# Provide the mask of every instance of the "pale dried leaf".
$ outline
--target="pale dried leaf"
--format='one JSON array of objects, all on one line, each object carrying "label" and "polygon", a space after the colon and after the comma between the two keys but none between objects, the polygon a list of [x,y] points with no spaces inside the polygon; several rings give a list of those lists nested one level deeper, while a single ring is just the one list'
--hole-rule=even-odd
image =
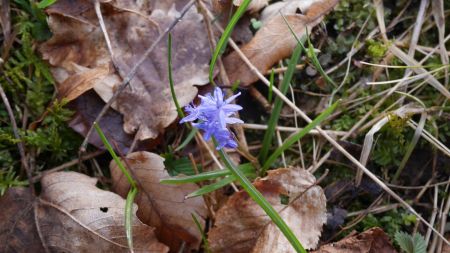
[{"label": "pale dried leaf", "polygon": [[[41,200],[36,209],[36,215],[43,239],[47,247],[53,251],[64,250],[70,252],[128,252],[124,223],[125,211],[125,200],[112,192],[101,190],[96,187],[97,179],[75,172],[59,172],[47,175],[42,178],[43,191],[41,195]],[[133,240],[135,252],[167,252],[168,248],[155,238],[154,229],[144,224],[138,220],[135,214],[137,206],[133,206]]]},{"label": "pale dried leaf", "polygon": [[[440,83],[437,79],[424,68],[420,67],[415,67],[411,69],[417,74],[420,75],[425,75],[425,80],[443,95],[448,98],[450,98],[450,93],[445,86]],[[413,58],[405,53],[395,45],[390,45],[389,49],[393,54],[407,65],[410,66],[419,66],[422,65]]]},{"label": "pale dried leaf", "polygon": [[[270,171],[267,177],[256,181],[255,186],[273,206],[299,239],[307,250],[317,246],[323,225],[326,221],[326,200],[322,189],[316,185],[314,176],[308,172],[299,168],[281,169]],[[264,212],[243,190],[232,196],[224,207],[217,212],[215,223],[209,234],[210,246],[213,252],[231,252],[235,253],[244,252],[296,252],[281,232]],[[281,195],[288,196],[290,201],[289,206],[281,203]]]},{"label": "pale dried leaf", "polygon": [[[245,55],[261,73],[265,73],[274,64],[290,55],[297,44],[297,41],[280,13],[278,13],[267,20],[267,21],[248,44],[244,45],[241,50]],[[295,34],[300,38],[306,34],[306,29],[310,30],[322,20],[324,15],[330,11],[335,6],[339,0],[324,0],[320,1],[316,1],[307,8],[305,8],[305,15],[297,14],[290,14],[284,16]],[[224,64],[232,84],[239,80],[242,86],[247,86],[259,79],[243,61],[237,52],[233,52],[224,59]]]},{"label": "pale dried leaf", "polygon": [[[126,162],[141,187],[135,201],[140,206],[137,215],[143,222],[156,228],[156,233],[159,239],[173,250],[178,249],[183,241],[187,243],[187,248],[195,248],[199,246],[201,235],[192,218],[191,214],[195,214],[203,219],[207,214],[205,203],[201,197],[185,199],[185,196],[199,188],[196,184],[169,185],[159,184],[160,180],[170,177],[164,166],[164,159],[158,155],[148,152],[135,152],[128,155]],[[113,181],[114,191],[123,196],[127,195],[130,185],[113,160],[110,164],[111,173]],[[204,221],[200,219],[203,225]]]},{"label": "pale dried leaf", "polygon": [[286,0],[277,2],[271,4],[264,9],[261,14],[260,21],[264,23],[266,23],[266,22],[280,13],[284,14],[282,15],[287,15],[294,14],[299,10],[303,13],[304,13],[308,10],[310,6],[316,2],[320,2],[320,0],[301,0],[303,1],[295,0]]},{"label": "pale dried leaf", "polygon": [[[150,9],[149,4],[141,4],[131,1],[124,4],[119,1],[109,1],[101,4],[103,18],[111,43],[114,58],[118,71],[114,70],[108,50],[91,1],[82,0],[74,1],[60,0],[49,9],[49,24],[54,36],[40,47],[43,57],[49,61],[58,84],[60,96],[75,98],[92,87],[105,101],[109,100],[121,81],[130,71],[145,51],[179,14],[179,0],[169,8],[167,4],[156,4],[160,9]],[[177,116],[176,109],[171,97],[168,82],[167,49],[167,39],[163,39],[141,66],[130,83],[131,89],[125,89],[112,106],[124,116],[124,131],[130,134],[136,133],[140,140],[157,137]],[[208,65],[210,58],[209,42],[205,34],[202,16],[192,7],[172,31],[173,40],[172,65],[177,96],[181,106],[187,105],[197,95],[197,88],[192,85],[202,85],[208,83]],[[60,89],[71,85],[77,87]],[[67,95],[63,90],[70,90]]]},{"label": "pale dried leaf", "polygon": [[[269,0],[252,0],[248,7],[247,6],[247,11],[251,12],[249,13],[253,13],[257,12],[263,8],[267,5],[268,5]],[[236,6],[240,6],[242,4],[243,0],[233,0],[233,4]]]},{"label": "pale dried leaf", "polygon": [[337,242],[332,243],[321,246],[318,250],[310,253],[377,253],[381,252],[386,253],[395,253],[397,252],[392,245],[389,240],[389,238],[383,230],[379,228],[372,228],[359,234],[347,237]]}]

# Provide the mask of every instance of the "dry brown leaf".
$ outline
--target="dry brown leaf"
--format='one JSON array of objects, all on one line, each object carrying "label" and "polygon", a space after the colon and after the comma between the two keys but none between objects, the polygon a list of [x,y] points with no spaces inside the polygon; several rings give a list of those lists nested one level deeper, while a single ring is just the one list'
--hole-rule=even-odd
[{"label": "dry brown leaf", "polygon": [[[308,172],[299,168],[281,169],[270,171],[267,177],[256,181],[254,185],[273,206],[299,239],[307,250],[317,246],[323,225],[326,221],[326,200],[322,189],[316,185],[314,176]],[[211,249],[214,253],[225,252],[241,253],[252,252],[256,253],[265,252],[296,252],[277,227],[257,204],[243,190],[232,196],[224,207],[217,212],[215,223],[209,234],[209,241]],[[281,204],[282,195],[288,196],[290,201],[289,205]]]},{"label": "dry brown leaf", "polygon": [[[265,73],[274,64],[290,55],[297,44],[295,37],[291,33],[283,17],[278,12],[268,19],[250,42],[240,49],[261,73]],[[306,29],[310,30],[322,20],[324,15],[330,11],[340,0],[318,0],[316,1],[308,1],[310,6],[302,5],[305,11],[305,15],[297,14],[289,14],[284,16],[290,25],[295,33],[299,38],[306,34]],[[224,64],[230,79],[230,82],[233,83],[239,80],[242,86],[247,86],[259,79],[248,67],[243,61],[236,51],[224,58]]]},{"label": "dry brown leaf", "polygon": [[[42,199],[36,209],[37,222],[47,247],[53,251],[64,250],[70,252],[128,252],[124,223],[125,200],[112,192],[101,190],[96,187],[97,179],[75,172],[59,172],[44,176],[41,181],[43,189],[41,196]],[[133,206],[133,240],[135,252],[167,252],[168,248],[156,239],[153,229],[139,221],[135,214],[137,206]]]},{"label": "dry brown leaf", "polygon": [[[194,184],[172,185],[166,185],[160,184],[160,180],[170,177],[164,166],[164,159],[158,155],[148,152],[134,152],[127,156],[127,164],[142,188],[136,197],[136,203],[140,206],[137,215],[143,222],[156,228],[156,233],[160,241],[170,246],[171,250],[176,252],[183,241],[187,243],[187,248],[195,248],[199,246],[201,235],[192,218],[191,214],[195,214],[203,219],[207,214],[205,203],[201,197],[185,199],[185,196],[199,188]],[[114,189],[120,196],[125,196],[129,189],[130,185],[113,160],[110,166]],[[200,219],[203,225],[204,221]]]},{"label": "dry brown leaf", "polygon": [[10,188],[0,199],[0,242],[2,242],[0,246],[0,252],[45,252],[43,245],[39,237],[34,218],[33,209],[34,198],[28,188]]},{"label": "dry brown leaf", "polygon": [[[4,197],[0,198],[0,218],[0,238],[2,242],[8,242],[2,252],[109,252],[129,252],[125,233],[124,218],[125,200],[114,193],[98,189],[95,185],[98,180],[76,172],[59,172],[43,176],[42,181],[42,190],[41,198],[35,198],[29,193],[29,189],[21,188],[11,188]],[[150,252],[161,253],[168,252],[168,247],[158,242],[154,233],[154,228],[148,226],[139,221],[135,214],[137,208],[134,204],[133,225],[133,239],[135,252]]]},{"label": "dry brown leaf", "polygon": [[[159,35],[179,14],[179,3],[185,1],[178,1],[169,8],[167,4],[160,4],[150,7],[150,4],[140,4],[135,1],[128,1],[124,4],[119,1],[109,1],[101,4],[102,13],[109,36],[118,72],[114,70],[110,56],[91,1],[83,0],[74,1],[62,0],[48,8],[49,24],[54,36],[40,47],[43,57],[49,61],[52,66],[52,71],[58,84],[59,95],[73,99],[87,90],[94,88],[104,101],[109,100],[121,81],[130,71],[145,51]],[[140,140],[157,137],[177,116],[176,110],[171,97],[168,82],[167,49],[167,40],[163,39],[138,70],[136,75],[130,83],[131,88],[124,91],[112,106],[124,116],[124,131],[130,134],[136,133]],[[197,13],[196,8],[191,8],[172,31],[173,41],[172,64],[175,89],[181,106],[189,104],[198,92],[194,85],[202,85],[208,83],[208,65],[210,58],[209,43],[204,31],[204,26],[201,15]]]},{"label": "dry brown leaf", "polygon": [[337,242],[332,243],[321,246],[318,250],[310,253],[382,253],[395,253],[397,252],[392,245],[389,240],[389,238],[384,231],[380,228],[372,228],[359,234],[347,237]]},{"label": "dry brown leaf", "polygon": [[[69,126],[77,132],[86,137],[86,134],[105,104],[95,92],[91,90],[76,99],[69,104],[69,108],[76,112],[69,123]],[[122,116],[116,110],[109,110],[102,118],[99,123],[99,125],[109,141],[114,144],[114,147],[122,153],[127,153],[133,141],[133,136],[125,133],[122,126],[123,122]],[[103,148],[104,147],[103,143],[97,133],[93,133],[90,138],[89,142],[99,148]]]}]

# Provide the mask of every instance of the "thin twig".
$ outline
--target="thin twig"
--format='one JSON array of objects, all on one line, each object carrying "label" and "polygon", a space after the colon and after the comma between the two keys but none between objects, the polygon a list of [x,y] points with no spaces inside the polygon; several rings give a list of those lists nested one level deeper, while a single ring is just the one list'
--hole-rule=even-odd
[{"label": "thin twig", "polygon": [[32,182],[33,184],[32,177],[32,172],[26,159],[25,146],[21,137],[20,136],[17,125],[15,117],[8,99],[1,84],[0,85],[0,95],[7,111],[9,118],[11,122],[13,133],[15,137],[18,141],[17,144],[21,160],[22,165],[26,172],[30,187],[29,187],[31,192],[33,196],[35,195],[35,191]]},{"label": "thin twig", "polygon": [[70,167],[75,165],[79,163],[80,159],[82,161],[89,160],[102,154],[105,153],[105,150],[98,150],[94,152],[83,156],[80,158],[75,159],[60,165],[51,169],[47,170],[46,170],[42,173],[38,175],[33,177],[31,181],[34,183],[38,182],[44,175],[52,173],[63,170]]}]

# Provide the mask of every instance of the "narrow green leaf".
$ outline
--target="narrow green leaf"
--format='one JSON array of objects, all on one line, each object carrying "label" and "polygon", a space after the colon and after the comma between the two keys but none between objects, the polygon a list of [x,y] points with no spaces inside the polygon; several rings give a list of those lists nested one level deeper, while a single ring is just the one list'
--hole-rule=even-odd
[{"label": "narrow green leaf", "polygon": [[100,137],[101,140],[110,154],[113,158],[119,168],[126,177],[132,188],[136,188],[136,183],[131,176],[129,172],[128,172],[123,164],[119,158],[114,151],[97,122],[94,122],[94,127]]},{"label": "narrow green leaf", "polygon": [[[269,151],[271,145],[273,136],[275,132],[275,128],[278,122],[279,117],[282,109],[283,102],[278,96],[275,99],[273,110],[272,110],[268,124],[268,127],[263,138],[262,147],[259,154],[259,160],[262,165],[267,158]],[[301,55],[302,51],[302,45],[298,44],[295,49],[290,59],[287,70],[285,74],[281,85],[280,90],[285,95],[289,89],[289,86],[296,68],[297,62]],[[271,90],[270,88],[269,93],[270,95]]]},{"label": "narrow green leaf", "polygon": [[206,253],[211,253],[208,241],[202,227],[195,214],[191,214],[192,217],[201,235],[203,243],[203,247]]},{"label": "narrow green leaf", "polygon": [[[213,170],[215,171],[211,171],[200,173],[196,175],[180,177],[174,177],[160,180],[160,183],[165,184],[174,184],[195,183],[200,182],[208,180],[213,180],[217,178],[227,176],[231,174],[232,173],[228,170]],[[238,169],[242,171],[245,175],[250,176],[255,176],[255,170],[251,164],[252,163],[246,163],[238,166]]]},{"label": "narrow green leaf", "polygon": [[37,6],[39,9],[43,9],[48,7],[54,4],[57,0],[44,0],[40,2],[37,5]]},{"label": "narrow green leaf", "polygon": [[285,141],[282,145],[275,150],[272,154],[265,162],[261,170],[263,174],[264,173],[269,169],[269,168],[282,153],[284,151],[287,149],[299,140],[317,126],[331,114],[335,109],[339,103],[341,101],[337,101],[332,105],[325,110],[316,118],[304,128],[293,135],[286,140]]},{"label": "narrow green leaf", "polygon": [[182,149],[188,144],[189,144],[191,140],[195,137],[195,135],[198,131],[198,129],[196,128],[192,128],[188,135],[185,139],[174,151],[176,152]]},{"label": "narrow green leaf", "polygon": [[137,188],[131,188],[129,192],[128,193],[126,200],[125,213],[125,225],[127,241],[131,252],[133,252],[133,242],[132,223],[133,211],[132,209],[135,197],[136,197],[138,191]]},{"label": "narrow green leaf", "polygon": [[137,195],[138,191],[136,183],[131,176],[119,158],[114,151],[112,147],[99,126],[96,121],[94,123],[94,127],[101,139],[104,145],[111,155],[119,168],[126,177],[128,182],[130,183],[131,187],[130,191],[128,193],[125,206],[125,229],[128,245],[132,253],[133,251],[133,247],[132,224],[132,218],[133,212],[132,208],[135,197]]},{"label": "narrow green leaf", "polygon": [[208,193],[215,191],[227,185],[236,180],[237,179],[233,176],[229,176],[222,179],[217,182],[207,185],[206,185],[195,191],[187,195],[186,198],[191,198],[201,196]]},{"label": "narrow green leaf", "polygon": [[273,90],[274,78],[275,74],[274,69],[272,69],[269,80],[270,83],[269,84],[268,98],[268,102],[270,103],[272,102]]},{"label": "narrow green leaf", "polygon": [[209,74],[209,78],[211,83],[214,84],[213,77],[214,68],[217,61],[217,60],[223,52],[228,42],[228,40],[236,24],[240,18],[245,12],[247,8],[251,1],[252,0],[244,0],[234,14],[231,19],[218,42],[214,52],[212,58],[210,65]]},{"label": "narrow green leaf", "polygon": [[311,42],[309,36],[307,28],[306,29],[306,36],[308,44],[308,49],[307,51],[303,44],[302,41],[293,30],[291,26],[283,14],[282,16],[289,29],[291,33],[297,41],[307,53],[308,58],[311,59],[312,62],[314,66],[325,80],[330,84],[331,84],[335,87],[337,87],[336,83],[326,74],[321,65],[318,59]]},{"label": "narrow green leaf", "polygon": [[172,98],[176,107],[179,117],[182,118],[184,117],[184,114],[181,108],[177,99],[174,87],[173,79],[172,74],[172,59],[171,61],[172,55],[172,37],[170,32],[168,35],[168,73],[170,89]]},{"label": "narrow green leaf", "polygon": [[240,183],[243,188],[256,203],[260,206],[276,225],[285,236],[290,243],[297,252],[306,253],[306,251],[300,242],[292,231],[287,225],[277,212],[272,206],[264,197],[251,183],[239,169],[237,169],[226,153],[221,149],[219,153],[226,166],[233,174]]}]

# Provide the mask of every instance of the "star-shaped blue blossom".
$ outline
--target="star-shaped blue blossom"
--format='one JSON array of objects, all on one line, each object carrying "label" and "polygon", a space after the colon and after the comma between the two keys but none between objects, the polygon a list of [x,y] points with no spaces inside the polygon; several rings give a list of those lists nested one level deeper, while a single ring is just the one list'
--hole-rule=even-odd
[{"label": "star-shaped blue blossom", "polygon": [[224,94],[220,88],[215,88],[213,96],[209,93],[205,96],[199,95],[201,102],[198,106],[191,104],[185,107],[185,111],[189,114],[181,120],[180,123],[191,122],[198,120],[198,122],[193,124],[193,126],[198,128],[204,132],[204,139],[209,140],[213,136],[216,140],[218,144],[217,149],[220,149],[224,147],[231,148],[236,148],[237,144],[232,134],[229,129],[226,128],[227,124],[245,123],[242,120],[232,117],[236,112],[242,109],[242,107],[234,104],[230,104],[234,99],[240,95],[240,92],[224,100]]}]

